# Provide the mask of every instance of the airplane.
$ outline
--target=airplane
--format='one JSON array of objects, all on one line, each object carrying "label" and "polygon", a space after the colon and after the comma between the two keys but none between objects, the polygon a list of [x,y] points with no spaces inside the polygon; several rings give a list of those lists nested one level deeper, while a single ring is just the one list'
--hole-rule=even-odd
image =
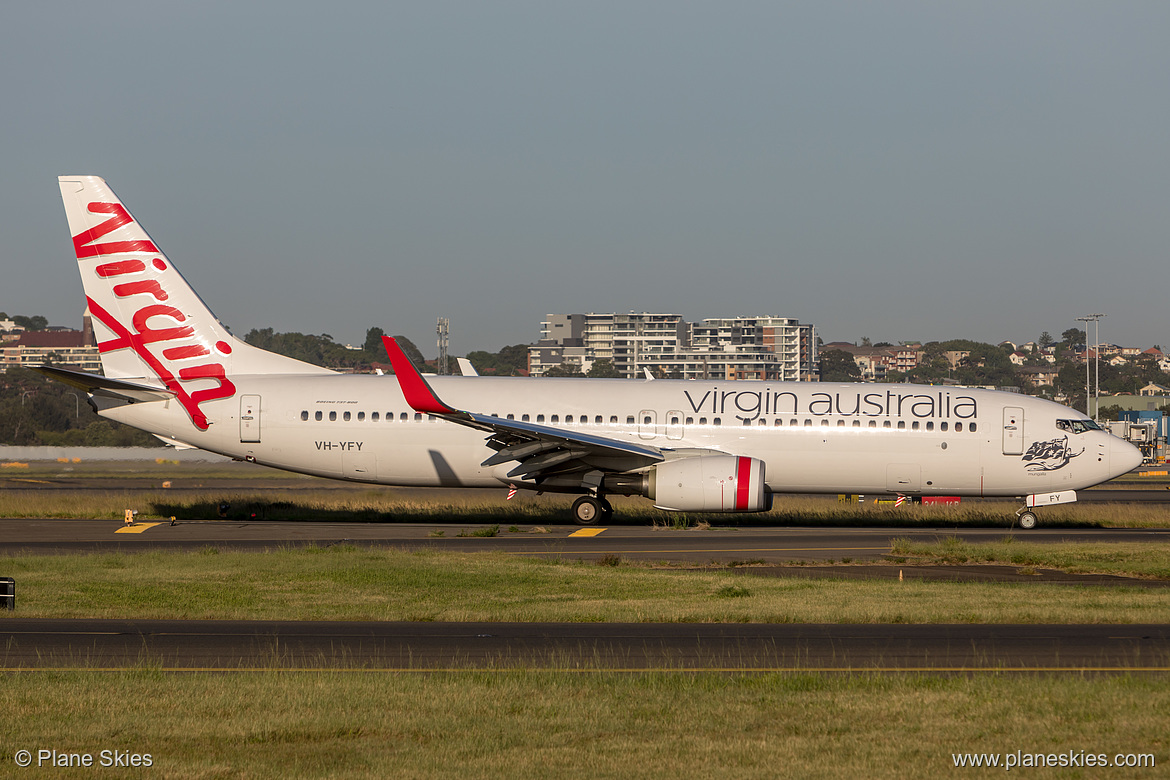
[{"label": "airplane", "polygon": [[909,496],[1023,497],[1017,516],[1022,528],[1036,526],[1036,508],[1076,501],[1076,492],[1126,473],[1143,462],[1138,448],[1105,432],[1086,415],[1051,401],[1017,394],[959,387],[896,384],[544,378],[421,375],[392,338],[384,341],[395,375],[343,374],[253,347],[227,331],[101,177],[60,176],[59,185],[105,376],[45,365],[37,370],[83,391],[98,415],[148,431],[172,446],[199,449],[288,471],[380,485],[511,489],[578,494],[570,514],[580,525],[609,521],[613,511],[606,495],[643,495],[661,509],[679,512],[748,513],[768,511],[777,492]]}]

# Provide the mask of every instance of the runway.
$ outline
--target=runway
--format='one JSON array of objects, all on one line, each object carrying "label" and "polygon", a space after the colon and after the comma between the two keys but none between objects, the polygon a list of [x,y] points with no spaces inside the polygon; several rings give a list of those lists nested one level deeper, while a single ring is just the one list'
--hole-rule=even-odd
[{"label": "runway", "polygon": [[339,544],[468,552],[496,551],[508,554],[596,559],[611,554],[631,559],[726,563],[749,561],[775,564],[796,561],[880,561],[889,553],[892,540],[899,538],[930,542],[952,536],[971,541],[993,541],[1011,537],[1041,544],[1068,541],[1170,543],[1170,529],[1095,529],[1039,528],[1029,531],[1005,528],[992,529],[813,527],[718,527],[682,530],[642,526],[582,527],[573,525],[536,527],[526,525],[513,532],[501,527],[496,536],[471,536],[475,531],[484,532],[488,526],[376,523],[255,521],[188,521],[175,524],[143,522],[127,528],[122,522],[108,520],[0,519],[0,555],[72,552],[217,549],[254,551],[300,545],[325,546]]},{"label": "runway", "polygon": [[574,671],[865,672],[971,673],[978,672],[1064,672],[1105,673],[1170,671],[1170,627],[1159,625],[886,625],[450,623],[126,620],[36,620],[0,618],[0,671],[29,671],[75,667],[98,669],[149,668],[175,672],[323,669],[343,669],[388,672],[425,672],[478,669],[550,668]]}]

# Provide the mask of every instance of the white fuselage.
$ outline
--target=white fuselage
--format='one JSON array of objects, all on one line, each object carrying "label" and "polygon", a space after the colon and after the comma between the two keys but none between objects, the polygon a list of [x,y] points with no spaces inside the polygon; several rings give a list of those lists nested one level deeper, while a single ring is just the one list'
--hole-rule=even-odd
[{"label": "white fuselage", "polygon": [[[1136,448],[1100,430],[1072,431],[1065,421],[1084,417],[1062,405],[1023,395],[965,388],[911,385],[468,377],[428,377],[429,384],[449,404],[485,414],[654,446],[671,455],[699,448],[758,458],[766,463],[766,485],[771,492],[989,496],[1016,496],[1086,488],[1131,470],[1141,462]],[[514,481],[505,476],[514,463],[487,467],[479,465],[494,452],[484,444],[488,434],[411,411],[393,375],[236,375],[234,396],[201,404],[211,425],[200,431],[180,404],[170,401],[117,406],[103,411],[104,415],[202,449],[301,473],[387,485],[491,487]]]}]

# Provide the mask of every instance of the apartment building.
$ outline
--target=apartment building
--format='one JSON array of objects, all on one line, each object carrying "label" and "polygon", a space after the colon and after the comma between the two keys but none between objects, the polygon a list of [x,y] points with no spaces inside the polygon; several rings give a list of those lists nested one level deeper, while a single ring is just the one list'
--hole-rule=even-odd
[{"label": "apartment building", "polygon": [[772,316],[705,319],[698,323],[686,323],[679,314],[634,313],[622,314],[593,314],[551,315],[542,323],[541,340],[529,350],[529,374],[539,377],[555,366],[569,366],[586,373],[598,360],[610,360],[621,377],[641,377],[647,369],[660,378],[703,379],[760,379],[808,382],[814,378],[816,365],[815,331],[812,325],[802,324],[793,319]]}]

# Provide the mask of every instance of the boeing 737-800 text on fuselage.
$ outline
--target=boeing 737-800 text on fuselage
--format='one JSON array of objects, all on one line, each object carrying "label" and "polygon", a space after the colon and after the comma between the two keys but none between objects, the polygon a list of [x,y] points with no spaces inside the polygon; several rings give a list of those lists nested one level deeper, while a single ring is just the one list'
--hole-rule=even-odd
[{"label": "boeing 737-800 text on fuselage", "polygon": [[[398,486],[501,487],[579,494],[572,513],[581,524],[608,517],[607,494],[642,494],[666,510],[697,512],[757,512],[769,509],[772,494],[781,492],[1023,497],[1027,507],[1075,501],[1075,492],[1127,472],[1142,462],[1138,449],[1098,428],[1087,416],[1055,403],[1022,395],[955,387],[861,384],[421,376],[392,340],[385,340],[396,376],[342,374],[259,349],[236,338],[219,322],[102,179],[92,176],[63,176],[59,182],[88,305],[101,354],[104,377],[45,365],[38,370],[84,390],[100,415],[149,431],[165,441],[296,472],[339,479]],[[1020,510],[1021,525],[1034,525],[1034,512]]]}]

